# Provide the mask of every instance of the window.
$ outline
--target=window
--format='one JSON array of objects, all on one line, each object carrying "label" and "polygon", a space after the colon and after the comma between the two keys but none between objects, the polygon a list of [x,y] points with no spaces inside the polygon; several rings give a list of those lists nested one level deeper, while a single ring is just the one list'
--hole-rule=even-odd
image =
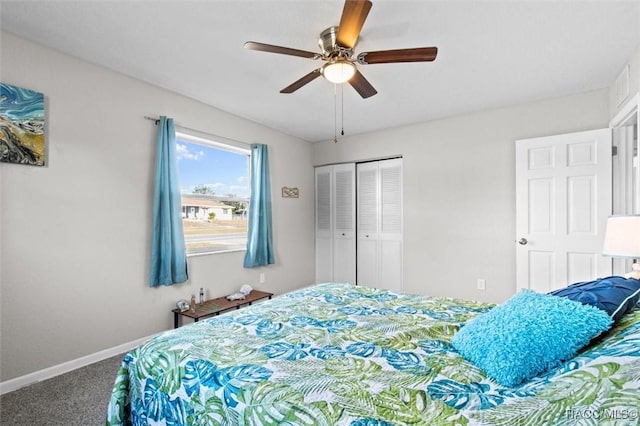
[{"label": "window", "polygon": [[222,141],[217,137],[180,132],[176,132],[176,144],[182,207],[182,215],[187,255],[193,255],[246,249],[247,237],[247,223],[249,204],[249,185],[250,149],[248,145],[232,141]]}]

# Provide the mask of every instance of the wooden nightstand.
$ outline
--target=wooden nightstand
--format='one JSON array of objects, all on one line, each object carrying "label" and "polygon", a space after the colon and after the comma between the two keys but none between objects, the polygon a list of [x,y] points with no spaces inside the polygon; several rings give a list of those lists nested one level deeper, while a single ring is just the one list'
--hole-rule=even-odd
[{"label": "wooden nightstand", "polygon": [[191,318],[196,322],[201,318],[218,315],[223,312],[234,309],[239,309],[244,306],[249,305],[256,301],[263,299],[272,299],[273,293],[256,290],[253,290],[243,299],[228,301],[225,296],[208,300],[201,304],[196,305],[195,312],[191,310],[181,311],[177,308],[172,310],[174,314],[174,328],[178,328],[179,324],[179,317],[183,316]]}]

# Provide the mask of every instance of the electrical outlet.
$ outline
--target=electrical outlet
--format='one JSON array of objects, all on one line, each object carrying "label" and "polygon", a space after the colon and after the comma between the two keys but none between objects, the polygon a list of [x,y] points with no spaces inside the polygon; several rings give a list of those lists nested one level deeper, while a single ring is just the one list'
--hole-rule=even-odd
[{"label": "electrical outlet", "polygon": [[265,282],[265,273],[260,273],[259,278],[259,280],[260,284],[264,284]]},{"label": "electrical outlet", "polygon": [[486,280],[484,279],[477,279],[477,289],[480,290],[485,290],[486,288]]}]

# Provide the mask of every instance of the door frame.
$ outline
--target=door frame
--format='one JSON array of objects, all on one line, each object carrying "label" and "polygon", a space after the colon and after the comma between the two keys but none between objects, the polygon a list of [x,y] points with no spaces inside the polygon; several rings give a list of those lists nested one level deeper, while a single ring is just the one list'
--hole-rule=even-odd
[{"label": "door frame", "polygon": [[[640,93],[636,93],[623,105],[615,116],[610,120],[609,127],[613,130],[614,146],[616,141],[616,134],[615,130],[622,127],[635,117],[637,129],[640,133]],[[614,213],[619,214],[623,214],[640,213],[640,195],[634,207],[633,205],[632,211],[622,211],[623,207],[626,203],[626,199],[613,200]],[[625,184],[620,181],[625,177],[613,175],[613,193],[614,195],[620,192],[620,186]],[[635,181],[636,188],[640,188],[640,173],[638,173]],[[614,156],[612,162],[617,162]],[[638,138],[638,145],[640,145],[640,138]],[[620,162],[621,157],[617,158]]]},{"label": "door frame", "polygon": [[[633,205],[633,198],[628,200],[630,192],[627,187],[628,183],[628,160],[629,152],[625,151],[627,147],[619,145],[620,139],[620,134],[619,129],[628,125],[635,118],[637,131],[640,132],[640,93],[637,93],[628,99],[610,121],[609,126],[612,130],[613,134],[613,145],[619,149],[617,155],[612,157],[613,167],[613,214],[636,214],[640,213],[640,173],[636,173],[635,180],[636,196],[635,205]],[[614,274],[622,275],[631,268],[632,259],[619,259],[613,258],[613,270]],[[640,151],[640,139],[637,135],[636,149]]]}]

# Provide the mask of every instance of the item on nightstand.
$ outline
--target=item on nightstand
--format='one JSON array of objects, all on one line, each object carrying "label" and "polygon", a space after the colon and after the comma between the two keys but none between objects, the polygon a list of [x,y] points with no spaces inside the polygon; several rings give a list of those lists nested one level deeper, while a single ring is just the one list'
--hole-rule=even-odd
[{"label": "item on nightstand", "polygon": [[191,297],[190,308],[191,306],[191,312],[194,312],[195,314],[196,308],[196,300],[195,295],[192,294]]},{"label": "item on nightstand", "polygon": [[239,300],[245,299],[245,294],[241,293],[242,292],[238,292],[229,295],[226,297],[228,301]]},{"label": "item on nightstand", "polygon": [[204,291],[204,290],[201,286],[199,296],[199,302],[201,306],[204,302],[205,300]]},{"label": "item on nightstand", "polygon": [[253,290],[251,286],[247,284],[244,284],[240,289],[240,293],[241,293],[246,296]]},{"label": "item on nightstand", "polygon": [[181,299],[176,303],[176,307],[181,311],[179,312],[184,312],[190,309],[190,305],[189,304],[185,299]]}]

